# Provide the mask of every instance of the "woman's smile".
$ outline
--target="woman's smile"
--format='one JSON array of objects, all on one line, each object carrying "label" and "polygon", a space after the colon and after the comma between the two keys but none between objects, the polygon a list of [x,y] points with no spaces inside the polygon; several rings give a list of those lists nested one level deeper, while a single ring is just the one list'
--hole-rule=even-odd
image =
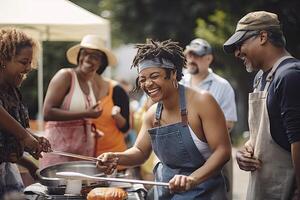
[{"label": "woman's smile", "polygon": [[158,95],[160,90],[161,89],[157,88],[155,89],[147,90],[147,93],[150,97],[154,97]]}]

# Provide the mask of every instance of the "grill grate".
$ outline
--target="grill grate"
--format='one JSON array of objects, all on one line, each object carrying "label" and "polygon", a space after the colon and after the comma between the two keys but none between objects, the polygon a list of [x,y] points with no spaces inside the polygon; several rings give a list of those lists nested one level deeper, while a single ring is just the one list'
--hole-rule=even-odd
[{"label": "grill grate", "polygon": [[[86,198],[82,196],[75,196],[57,195],[46,195],[48,196],[42,195],[38,195],[34,194],[36,195],[26,195],[26,200],[85,200]],[[127,200],[145,200],[145,198],[144,194],[140,194],[137,192],[128,192],[128,196]]]}]

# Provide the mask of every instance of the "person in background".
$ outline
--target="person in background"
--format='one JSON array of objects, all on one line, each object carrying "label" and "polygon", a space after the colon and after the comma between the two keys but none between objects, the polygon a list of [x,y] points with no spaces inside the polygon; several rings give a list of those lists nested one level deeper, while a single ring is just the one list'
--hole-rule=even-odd
[{"label": "person in background", "polygon": [[225,187],[223,178],[220,172],[224,164],[229,160],[231,153],[231,149],[229,137],[226,127],[225,119],[222,111],[212,96],[206,92],[199,92],[191,88],[178,84],[182,77],[182,68],[185,67],[185,60],[182,49],[177,43],[170,40],[160,42],[149,40],[144,44],[137,44],[138,51],[132,65],[138,69],[138,87],[142,88],[155,104],[154,104],[146,111],[142,126],[135,144],[133,147],[123,152],[111,152],[102,154],[98,157],[103,162],[98,162],[97,165],[108,174],[112,173],[118,165],[133,166],[140,165],[148,159],[152,149],[158,157],[160,162],[156,165],[154,169],[157,181],[169,183],[169,187],[156,187],[154,193],[155,199],[161,199],[165,200],[172,199],[225,199]]},{"label": "person in background", "polygon": [[300,199],[300,96],[299,90],[300,80],[300,64],[299,60],[292,57],[285,47],[286,42],[281,29],[280,23],[276,14],[264,11],[258,11],[249,13],[238,21],[235,32],[224,44],[224,51],[228,53],[234,53],[236,57],[242,60],[248,72],[255,70],[259,70],[254,80],[254,91],[249,94],[249,122],[250,138],[245,144],[243,148],[236,153],[237,161],[240,169],[251,172],[250,177],[247,194],[247,200],[264,200],[268,199],[283,200]]},{"label": "person in background", "polygon": [[[93,80],[97,72],[102,66],[107,64],[106,56],[103,52],[102,40],[98,36],[92,35],[85,35],[80,43],[69,48],[66,55],[69,62],[77,66],[74,68],[64,68],[58,71],[50,81],[46,95],[44,105],[44,119],[46,120],[45,135],[49,140],[52,145],[53,150],[60,151],[89,156],[95,156],[95,134],[99,134],[92,129],[91,119],[99,117],[102,112],[102,108],[96,100],[95,94],[96,92],[93,87]],[[47,154],[40,162],[40,167],[46,167],[50,165],[76,160],[75,159],[59,155]]]},{"label": "person in background", "polygon": [[[100,103],[103,109],[101,116],[93,120],[93,122],[97,128],[103,133],[103,136],[96,140],[96,155],[99,155],[105,152],[110,152],[123,151],[127,149],[127,146],[125,140],[125,136],[128,131],[130,127],[130,119],[129,98],[127,92],[122,88],[118,82],[111,79],[103,76],[103,73],[106,69],[108,65],[111,66],[116,63],[116,58],[112,51],[107,48],[104,52],[104,56],[106,59],[106,64],[101,66],[101,67],[97,72],[97,74],[94,78],[94,85],[95,91],[96,101]],[[114,59],[114,63],[110,62]]]},{"label": "person in background", "polygon": [[125,135],[125,137],[126,143],[128,148],[133,146],[137,136],[137,132],[135,128],[134,127],[134,117],[136,112],[137,112],[139,104],[137,100],[135,98],[133,94],[133,85],[130,81],[125,79],[125,78],[118,77],[117,80],[119,84],[126,92],[129,98],[129,109],[130,113],[129,122],[129,129]]},{"label": "person in background", "polygon": [[[187,70],[188,74],[185,75],[183,79],[183,83],[194,88],[208,91],[215,98],[222,110],[225,116],[227,128],[229,132],[231,131],[234,126],[234,124],[237,120],[237,116],[235,98],[234,90],[233,89],[228,81],[220,76],[214,73],[210,67],[214,59],[211,46],[205,39],[198,38],[191,41],[189,45],[187,45],[184,52],[187,62]],[[233,171],[232,158],[224,167],[223,172],[225,179],[226,186],[227,190],[227,200],[231,200],[232,198],[233,176],[232,178]]]},{"label": "person in background", "polygon": [[22,96],[20,91],[20,87],[27,75],[37,64],[37,57],[39,44],[32,38],[21,31],[14,28],[1,28],[0,31],[0,100],[0,199],[1,199],[10,194],[7,193],[22,192],[24,186],[19,172],[17,167],[14,163],[19,163],[21,164],[28,161],[28,160],[22,156],[24,151],[28,152],[36,159],[40,159],[42,151],[46,152],[51,151],[51,147],[49,143],[45,138],[36,136],[27,129],[29,126],[29,118],[27,110],[22,102]]}]

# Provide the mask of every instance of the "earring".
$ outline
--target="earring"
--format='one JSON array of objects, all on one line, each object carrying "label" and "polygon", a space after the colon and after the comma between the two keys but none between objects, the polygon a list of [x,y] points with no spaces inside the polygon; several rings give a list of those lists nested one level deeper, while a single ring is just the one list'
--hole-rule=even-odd
[{"label": "earring", "polygon": [[178,81],[176,80],[174,80],[172,81],[173,87],[177,89],[178,87]]}]

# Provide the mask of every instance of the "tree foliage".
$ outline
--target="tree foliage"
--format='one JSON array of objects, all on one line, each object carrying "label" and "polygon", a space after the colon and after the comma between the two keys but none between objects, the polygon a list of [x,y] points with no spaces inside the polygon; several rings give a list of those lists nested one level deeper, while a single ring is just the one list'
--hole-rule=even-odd
[{"label": "tree foliage", "polygon": [[194,34],[193,30],[196,28],[196,19],[200,17],[204,18],[214,11],[212,9],[215,5],[214,1],[205,1],[177,0],[173,1],[163,0],[133,0],[129,1],[113,0],[102,0],[99,6],[104,10],[108,10],[111,14],[112,30],[115,37],[122,39],[123,42],[128,43],[144,42],[146,38],[151,38],[161,40],[169,39],[170,38],[174,40],[179,41],[184,44],[187,44]]}]

